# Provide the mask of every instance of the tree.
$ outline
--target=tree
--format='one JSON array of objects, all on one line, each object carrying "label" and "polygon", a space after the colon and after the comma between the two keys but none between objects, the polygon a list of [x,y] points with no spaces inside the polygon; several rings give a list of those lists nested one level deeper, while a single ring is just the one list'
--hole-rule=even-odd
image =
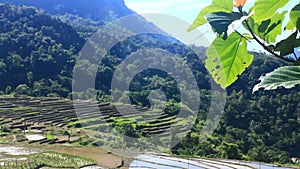
[{"label": "tree", "polygon": [[[270,73],[260,78],[261,82],[254,87],[254,92],[261,88],[265,88],[267,90],[276,89],[279,87],[291,88],[300,83],[300,55],[297,48],[300,46],[300,2],[293,1],[294,8],[287,10],[279,12],[280,9],[286,6],[289,0],[282,0],[278,1],[270,0],[256,0],[254,6],[247,11],[243,8],[247,0],[235,0],[235,4],[232,0],[212,0],[211,4],[201,10],[198,16],[190,27],[188,32],[204,24],[209,23],[213,31],[217,34],[217,38],[211,44],[206,53],[208,57],[206,61],[206,66],[215,81],[224,89],[234,83],[243,72],[247,68],[251,65],[253,59],[253,55],[247,51],[247,44],[252,41],[258,43],[262,48],[275,57],[293,65],[281,67]],[[292,32],[288,37],[280,41],[277,41],[278,36],[287,31]],[[243,25],[240,29],[238,25]],[[287,24],[284,24],[287,18]]]},{"label": "tree", "polygon": [[20,84],[20,85],[16,87],[15,92],[16,94],[23,95],[30,95],[31,93],[31,89],[25,84]]},{"label": "tree", "polygon": [[12,87],[11,86],[7,86],[5,90],[5,94],[7,94],[7,95],[11,93],[12,89]]},{"label": "tree", "polygon": [[220,156],[221,158],[234,159],[239,159],[241,158],[239,152],[238,145],[231,143],[222,142],[222,144],[216,148],[219,150]]}]

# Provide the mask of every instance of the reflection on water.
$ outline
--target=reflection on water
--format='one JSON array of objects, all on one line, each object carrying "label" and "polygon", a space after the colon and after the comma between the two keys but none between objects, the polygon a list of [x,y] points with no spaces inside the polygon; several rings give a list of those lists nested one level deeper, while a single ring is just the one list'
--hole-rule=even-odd
[{"label": "reflection on water", "polygon": [[1,166],[5,165],[5,162],[12,161],[25,161],[28,159],[23,157],[18,157],[21,155],[25,155],[37,153],[39,151],[31,149],[19,147],[10,145],[0,144],[0,168],[2,168]]},{"label": "reflection on water", "polygon": [[18,147],[9,145],[1,144],[0,145],[0,157],[6,155],[14,155],[12,156],[21,155],[25,155],[37,153],[39,151],[27,148]]},{"label": "reflection on water", "polygon": [[256,163],[254,162],[246,162],[231,160],[221,160],[215,159],[217,160],[207,159],[200,159],[194,158],[188,159],[173,157],[167,155],[157,154],[144,154],[136,157],[136,161],[135,159],[131,164],[129,168],[134,169],[138,168],[165,169],[251,169],[255,168],[260,169],[291,169],[289,168],[284,168],[273,165]]}]

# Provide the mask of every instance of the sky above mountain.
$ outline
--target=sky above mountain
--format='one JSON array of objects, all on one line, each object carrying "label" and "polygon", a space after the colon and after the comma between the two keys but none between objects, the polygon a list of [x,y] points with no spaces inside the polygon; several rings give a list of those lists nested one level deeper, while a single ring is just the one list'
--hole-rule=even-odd
[{"label": "sky above mountain", "polygon": [[[184,20],[187,22],[192,23],[197,16],[200,10],[212,3],[212,0],[125,0],[126,6],[131,9],[140,14],[147,13],[159,13],[174,16]],[[205,25],[200,28],[201,32],[205,33],[206,39],[214,39],[215,35],[211,31],[209,25]],[[263,50],[260,46],[255,43],[250,43],[248,50],[262,51]],[[280,10],[287,10],[292,8],[295,1],[298,2],[298,0],[290,0],[286,7]],[[248,0],[244,8],[244,9],[248,9],[254,5],[255,0]],[[290,35],[290,32],[287,32],[277,38],[279,39],[277,40],[285,38]],[[295,52],[299,53],[300,49],[296,49]]]},{"label": "sky above mountain", "polygon": [[[171,15],[183,19],[188,22],[193,22],[193,21],[197,16],[200,10],[211,3],[211,0],[150,0],[125,0],[126,5],[130,8],[138,13],[161,13]],[[253,5],[253,4],[255,0],[248,0],[246,6],[247,7]]]},{"label": "sky above mountain", "polygon": [[125,0],[126,5],[130,8],[134,10],[139,13],[161,13],[170,15],[178,17],[185,20],[189,22],[192,22],[193,20],[197,15],[200,9],[208,5],[209,5],[210,1],[206,0],[150,0],[152,1],[146,0]]},{"label": "sky above mountain", "polygon": [[[181,19],[188,23],[185,27],[183,31],[185,32],[185,31],[198,15],[200,10],[205,7],[209,5],[211,2],[211,0],[150,0],[124,0],[127,7],[142,15],[146,13],[157,13],[167,15]],[[205,24],[199,29],[201,33],[199,35],[195,35],[195,40],[200,37],[205,39],[206,40],[210,41],[214,39],[215,35],[211,30],[209,25]],[[253,5],[254,0],[248,0],[248,5]],[[158,23],[151,21],[155,24],[160,27],[160,20],[158,20]],[[169,33],[168,31],[164,29],[165,31]],[[204,46],[209,46],[208,44]]]}]

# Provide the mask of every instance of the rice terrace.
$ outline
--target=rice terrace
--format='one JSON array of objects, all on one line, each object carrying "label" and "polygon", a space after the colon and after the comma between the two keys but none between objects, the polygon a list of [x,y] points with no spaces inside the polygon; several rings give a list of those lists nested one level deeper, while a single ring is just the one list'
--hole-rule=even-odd
[{"label": "rice terrace", "polygon": [[[97,129],[103,125],[111,125],[94,119],[99,116],[99,110],[105,119],[109,121],[113,124],[115,120],[109,120],[118,117],[118,112],[115,111],[114,107],[107,103],[103,103],[95,102],[99,109],[91,110],[86,105],[86,101],[72,101],[66,99],[43,97],[4,97],[0,99],[1,105],[0,109],[1,125],[1,135],[0,164],[1,168],[40,168],[44,167],[65,168],[79,168],[91,166],[98,166],[110,168],[139,168],[145,165],[166,168],[175,168],[179,166],[191,168],[243,168],[247,169],[253,168],[248,163],[244,163],[231,161],[213,159],[196,159],[184,157],[179,158],[161,154],[146,154],[132,158],[117,155],[99,147],[107,142],[118,142],[112,138],[106,138],[100,134],[98,137],[91,138],[84,132],[90,130]],[[146,126],[145,121],[141,122],[144,126],[138,126],[138,132],[146,133],[144,132],[156,133],[163,132],[172,122],[172,118],[163,115],[154,119],[161,119],[159,123],[150,118]],[[81,122],[78,119],[74,109],[73,102],[74,102],[85,110],[84,117]],[[135,118],[140,115],[130,112],[126,118]],[[263,168],[264,164],[254,163],[252,165],[259,165]],[[89,124],[83,128],[80,123],[84,123]],[[140,110],[145,110],[147,108],[135,107]],[[272,165],[273,169],[276,166]],[[170,162],[174,163],[172,166]]]},{"label": "rice terrace", "polygon": [[[115,120],[115,118],[121,116],[114,108],[114,107],[107,103],[94,103],[100,108],[93,110],[87,106],[86,101],[71,101],[66,99],[43,97],[45,98],[29,97],[5,97],[0,99],[1,105],[0,111],[1,123],[1,142],[11,144],[29,145],[35,147],[40,147],[45,150],[46,149],[60,151],[64,148],[54,148],[61,145],[86,146],[101,146],[107,142],[111,144],[119,144],[115,138],[108,138],[112,135],[97,135],[93,138],[89,137],[85,132],[88,131],[92,131],[96,132],[103,125],[122,125],[122,123]],[[147,134],[156,134],[165,131],[176,117],[171,117],[165,114],[155,117],[149,114],[149,118],[142,118],[138,111],[134,112],[128,112],[128,116],[123,116],[123,118],[135,120],[140,118],[147,121],[140,121],[136,132]],[[108,153],[104,159],[115,158],[115,162],[111,162],[114,167],[122,166],[123,162],[120,157],[109,154]],[[81,107],[84,114],[80,115],[80,121],[78,120],[77,115],[74,109],[73,102],[76,102],[76,107]],[[92,161],[85,162],[78,164],[78,166],[90,165],[96,163]],[[21,160],[20,164],[25,165],[32,163],[31,158],[28,159],[31,161]],[[104,164],[108,161],[101,160],[104,155],[100,155],[100,165],[109,166]],[[82,150],[76,153],[78,155],[85,154],[82,147]],[[135,107],[139,110],[145,111],[147,108]],[[73,152],[73,148],[67,149],[66,147],[66,152]],[[101,150],[99,154],[105,154],[105,150]],[[34,164],[42,164],[44,163],[34,162]],[[2,163],[5,165],[11,162]],[[126,110],[126,105],[122,107]],[[99,113],[103,118],[99,117]],[[103,122],[104,118],[107,122]],[[92,149],[87,152],[93,151]]]}]

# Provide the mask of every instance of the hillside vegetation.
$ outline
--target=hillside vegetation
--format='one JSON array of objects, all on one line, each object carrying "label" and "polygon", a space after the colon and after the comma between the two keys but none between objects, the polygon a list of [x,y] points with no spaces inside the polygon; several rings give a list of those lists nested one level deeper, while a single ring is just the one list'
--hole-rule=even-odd
[{"label": "hillside vegetation", "polygon": [[[102,103],[111,101],[111,90],[110,82],[116,66],[120,64],[126,56],[141,49],[155,47],[174,53],[175,57],[185,58],[194,75],[200,90],[201,103],[196,122],[191,131],[172,151],[174,154],[251,160],[269,162],[289,163],[291,157],[300,157],[300,96],[300,90],[299,86],[291,90],[263,91],[261,90],[253,94],[252,89],[257,82],[258,77],[282,65],[281,61],[270,59],[268,55],[260,53],[254,53],[255,59],[253,63],[239,79],[228,89],[228,93],[224,116],[214,134],[205,141],[200,143],[198,142],[201,137],[201,132],[210,104],[210,100],[213,94],[209,84],[209,76],[202,63],[191,49],[176,40],[156,35],[137,35],[117,44],[108,52],[103,62],[97,65],[77,56],[89,36],[96,31],[97,26],[103,24],[70,15],[61,16],[53,16],[32,7],[19,7],[5,4],[1,4],[0,27],[0,89],[3,94],[10,94],[40,97],[41,96],[57,96],[71,99],[75,95],[79,98],[86,99],[85,93],[72,93],[72,73],[75,63],[88,75],[88,69],[95,66],[98,70],[96,82],[97,100]],[[156,120],[152,123],[146,124],[130,123],[139,117],[135,112],[128,112],[129,116],[118,119],[117,113],[112,115],[108,112],[107,118],[117,130],[129,136],[142,137],[156,134],[173,124],[178,111],[178,103],[180,103],[180,92],[176,86],[176,81],[167,73],[157,70],[147,70],[138,74],[132,82],[130,96],[133,103],[142,107],[150,107],[149,96],[151,90],[162,89],[166,94],[168,100],[166,109],[162,117],[156,117],[164,121]],[[86,121],[90,130],[97,130],[101,125],[92,126],[93,114],[88,114]],[[74,121],[69,125],[75,128],[82,128],[80,121]],[[202,53],[201,57],[205,58],[205,48],[199,47],[197,53]],[[134,67],[134,64],[127,67]]]}]

